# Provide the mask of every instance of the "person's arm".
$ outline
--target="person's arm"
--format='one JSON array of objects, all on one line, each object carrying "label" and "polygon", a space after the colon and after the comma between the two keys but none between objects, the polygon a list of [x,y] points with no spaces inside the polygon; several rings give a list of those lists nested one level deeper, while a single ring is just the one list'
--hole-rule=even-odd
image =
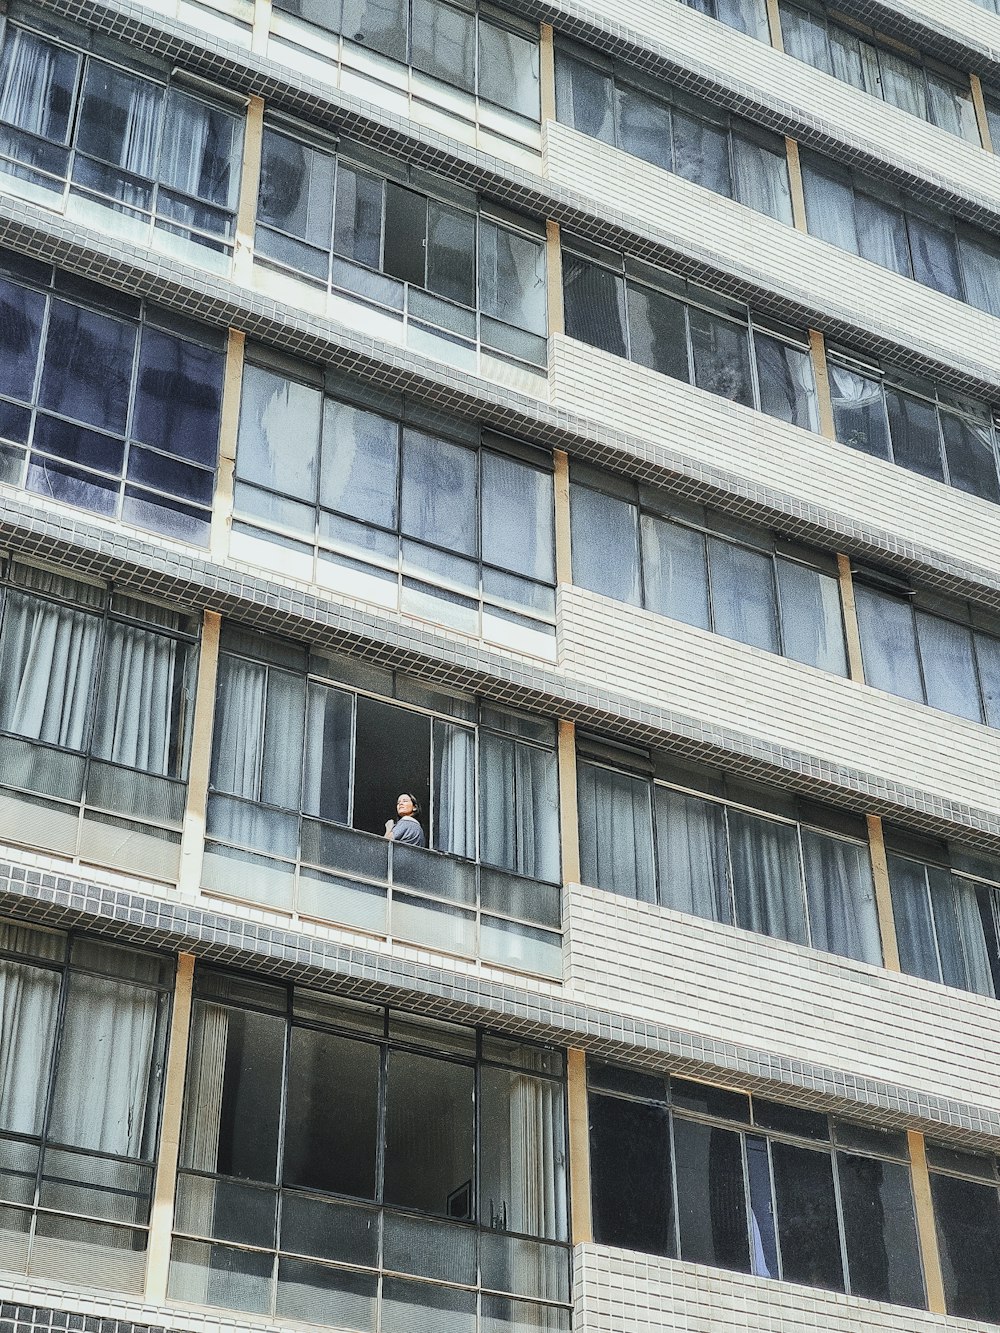
[{"label": "person's arm", "polygon": [[396,822],[392,819],[388,819],[385,824],[384,838],[388,840],[392,840],[393,830]]}]

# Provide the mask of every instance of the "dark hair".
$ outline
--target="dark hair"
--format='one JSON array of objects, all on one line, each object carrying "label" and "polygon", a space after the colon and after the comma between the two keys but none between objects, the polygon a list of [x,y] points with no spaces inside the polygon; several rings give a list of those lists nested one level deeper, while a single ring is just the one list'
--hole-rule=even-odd
[{"label": "dark hair", "polygon": [[413,806],[412,815],[413,817],[418,816],[421,812],[421,807],[419,802],[413,794],[408,792],[401,792],[399,796],[407,796],[410,800]]}]

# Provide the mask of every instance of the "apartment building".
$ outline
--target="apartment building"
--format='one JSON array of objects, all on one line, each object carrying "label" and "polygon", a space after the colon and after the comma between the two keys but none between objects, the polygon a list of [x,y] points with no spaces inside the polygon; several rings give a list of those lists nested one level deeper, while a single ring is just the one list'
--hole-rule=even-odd
[{"label": "apartment building", "polygon": [[[987,0],[266,0],[0,0],[0,1333],[206,1333],[323,1327],[355,1333],[677,1333],[982,1330],[1000,1322],[1000,7]],[[414,799],[425,846],[389,837],[399,792]]]}]

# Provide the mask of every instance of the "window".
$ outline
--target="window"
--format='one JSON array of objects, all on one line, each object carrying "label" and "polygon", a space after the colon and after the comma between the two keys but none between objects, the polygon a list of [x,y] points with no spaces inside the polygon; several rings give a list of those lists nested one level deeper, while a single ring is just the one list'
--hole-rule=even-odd
[{"label": "window", "polygon": [[479,345],[502,357],[541,367],[547,358],[544,230],[525,219],[512,220],[502,211],[478,202],[474,193],[441,181],[437,198],[416,185],[429,181],[425,173],[413,171],[414,180],[386,178],[384,157],[377,158],[382,167],[367,167],[365,150],[356,145],[352,157],[266,127],[256,231],[256,254],[314,281],[355,308],[376,312],[382,322],[371,327],[398,341],[404,336],[409,346],[475,371],[476,350]]},{"label": "window", "polygon": [[[206,890],[467,956],[479,956],[523,970],[559,975],[561,966],[557,767],[554,724],[436,691],[413,680],[306,651],[227,626],[220,663],[204,880]],[[417,796],[428,850],[387,841],[382,835],[401,791]]]},{"label": "window", "polygon": [[981,142],[968,78],[932,62],[907,58],[887,43],[870,41],[842,23],[828,20],[824,9],[781,0],[779,4],[783,51],[837,78],[979,146]]},{"label": "window", "polygon": [[780,137],[636,71],[621,70],[597,53],[563,43],[556,50],[557,116],[563,123],[747,206],[786,223],[792,224],[791,198],[784,142]]},{"label": "window", "polygon": [[861,1125],[720,1088],[589,1061],[588,1069],[594,1227],[596,1242],[661,1254],[692,1262],[920,1308],[926,1307],[905,1133]]},{"label": "window", "polygon": [[300,366],[301,378],[291,378],[285,367],[259,359],[245,366],[236,476],[232,553],[319,583],[351,597],[434,621],[550,660],[555,658],[554,518],[551,458],[536,450],[391,395],[378,395],[329,374],[325,379]]},{"label": "window", "polygon": [[1000,262],[1000,243],[996,238],[911,195],[809,152],[802,152],[803,183],[809,232],[831,244],[995,316],[1000,314],[1000,286],[997,282]]},{"label": "window", "polygon": [[208,542],[215,480],[224,361],[221,338],[150,306],[0,251],[0,479],[45,497],[204,546]]},{"label": "window", "polygon": [[842,616],[834,562],[830,559],[648,486],[636,486],[585,465],[573,464],[570,500],[574,582],[590,590],[840,675],[847,675]]},{"label": "window", "polygon": [[770,42],[765,0],[682,0],[687,6],[711,17],[737,30],[766,43]]},{"label": "window", "polygon": [[[526,120],[537,122],[540,116],[538,27],[519,20],[488,3],[465,0],[447,4],[437,0],[275,0],[275,9],[301,19],[327,33],[343,35],[347,46],[355,43],[390,60],[410,65],[414,70]],[[289,39],[301,32],[284,23],[276,31]]]},{"label": "window", "polygon": [[169,959],[92,939],[0,920],[0,1024],[4,1054],[0,1091],[0,1267],[52,1284],[81,1283],[140,1295],[144,1287],[148,1226],[158,1139],[171,968]]},{"label": "window", "polygon": [[43,569],[8,562],[0,584],[0,837],[159,879],[175,879],[184,805],[195,660],[195,621],[187,615]]},{"label": "window", "polygon": [[365,1331],[386,1333],[543,1328],[568,1333],[569,1253],[567,1241],[565,1096],[562,1053],[299,989],[291,990],[206,970],[197,972],[169,1290],[176,1300]]},{"label": "window", "polygon": [[602,742],[582,740],[578,752],[578,792],[582,878],[586,884],[682,912],[879,965],[882,959],[872,873],[863,820],[766,789],[657,758],[651,763],[647,757]]},{"label": "window", "polygon": [[836,435],[842,443],[995,503],[1000,503],[996,425],[992,410],[987,405],[944,387],[888,367],[883,373],[878,366],[833,350],[828,360]]},{"label": "window", "polygon": [[243,138],[242,117],[155,73],[138,71],[82,52],[62,42],[7,22],[0,51],[0,176],[5,188],[100,230],[164,249],[200,265],[226,270],[232,253]]},{"label": "window", "polygon": [[989,726],[1000,726],[1000,625],[992,615],[966,603],[914,592],[898,581],[862,569],[855,590],[866,683],[874,687]]},{"label": "window", "polygon": [[581,241],[572,241],[562,257],[566,334],[595,347],[810,430],[819,428],[814,375],[805,336],[750,312],[745,306],[627,257],[616,256]]},{"label": "window", "polygon": [[977,854],[953,850],[929,841],[889,829],[887,839],[889,874],[901,968],[906,973],[993,998],[1000,998],[1000,949],[998,933],[1000,898],[1000,868]]},{"label": "window", "polygon": [[998,1166],[996,1158],[929,1143],[926,1148],[947,1309],[950,1315],[995,1323],[1000,1322],[1000,1197],[998,1193]]}]

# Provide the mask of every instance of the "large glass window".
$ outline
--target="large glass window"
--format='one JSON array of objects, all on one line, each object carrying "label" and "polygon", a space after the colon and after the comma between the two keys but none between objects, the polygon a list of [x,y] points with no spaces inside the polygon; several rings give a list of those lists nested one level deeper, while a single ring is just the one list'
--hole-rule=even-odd
[{"label": "large glass window", "polygon": [[687,6],[711,17],[737,30],[766,43],[770,42],[769,30],[765,0],[682,0]]},{"label": "large glass window", "polygon": [[[207,890],[463,955],[480,956],[524,970],[558,975],[561,965],[557,768],[554,724],[431,689],[414,680],[305,651],[227,626],[220,663],[204,877]],[[426,849],[383,837],[400,792],[415,796]]]},{"label": "large glass window", "polygon": [[914,1307],[926,1306],[905,1133],[865,1126],[695,1082],[590,1062],[588,1068],[594,1238],[603,1243]]},{"label": "large glass window", "polygon": [[388,609],[399,610],[548,659],[555,658],[554,519],[551,459],[537,450],[429,410],[400,396],[378,395],[342,380],[313,374],[305,366],[299,379],[261,359],[245,368],[236,473],[233,553]]},{"label": "large glass window", "polygon": [[582,880],[588,885],[705,918],[879,965],[882,958],[873,880],[864,822],[860,818],[659,758],[643,767],[640,756],[585,737],[579,745],[577,773]]},{"label": "large glass window", "polygon": [[803,183],[809,232],[831,244],[993,315],[1000,315],[1000,242],[987,233],[905,192],[810,152],[802,152]]},{"label": "large glass window", "polygon": [[866,682],[872,686],[993,727],[1000,726],[1000,623],[994,615],[964,602],[911,591],[897,581],[860,570],[855,592]]},{"label": "large glass window", "polygon": [[102,230],[164,249],[203,265],[226,268],[232,252],[242,153],[243,118],[160,74],[128,68],[125,50],[121,64],[87,54],[56,38],[7,22],[0,48],[0,178],[7,189]]},{"label": "large glass window", "polygon": [[885,43],[870,40],[841,21],[830,21],[823,6],[779,0],[781,31],[784,52],[979,146],[981,142],[968,78],[928,60],[912,59]]},{"label": "large glass window", "polygon": [[145,1277],[147,1237],[158,1138],[171,968],[169,959],[92,939],[0,920],[0,1268],[43,1282],[88,1285],[141,1295]]},{"label": "large glass window", "polygon": [[927,1152],[932,1196],[948,1314],[978,1321],[1000,1323],[1000,1193],[998,1189],[998,1163],[994,1157],[961,1151],[929,1142]]},{"label": "large glass window", "polygon": [[566,335],[809,430],[819,428],[815,380],[805,335],[751,313],[746,307],[665,272],[577,240],[564,245],[562,260]]},{"label": "large glass window", "polygon": [[784,142],[780,137],[670,86],[615,65],[589,50],[563,43],[556,50],[557,115],[561,122],[745,205],[792,225],[791,197]]},{"label": "large glass window", "polygon": [[384,157],[372,166],[361,146],[336,152],[269,126],[264,132],[262,173],[257,215],[256,254],[315,283],[384,321],[377,325],[416,348],[474,370],[479,345],[502,357],[542,366],[546,355],[545,247],[542,227],[479,203],[473,193],[441,181],[437,197],[426,192],[431,181],[423,171],[396,180],[386,177]]},{"label": "large glass window", "polygon": [[0,251],[0,479],[45,497],[204,546],[208,542],[216,470],[224,362],[221,338],[153,307]]},{"label": "large glass window", "polygon": [[0,578],[0,837],[159,879],[175,879],[184,806],[195,657],[195,621],[187,615],[40,568],[10,562]]},{"label": "large glass window", "polygon": [[993,998],[1000,997],[1000,867],[980,855],[946,847],[891,830],[887,830],[889,874],[901,970],[905,972]]},{"label": "large glass window", "polygon": [[374,1333],[518,1329],[569,1330],[565,1110],[561,1053],[298,989],[291,991],[205,970],[196,979],[169,1291],[174,1299]]},{"label": "large glass window", "polygon": [[[537,122],[540,116],[538,27],[524,22],[486,3],[467,0],[444,4],[442,0],[275,0],[274,9],[302,20],[325,34],[342,35],[346,45],[341,57],[351,65],[350,48],[355,45],[391,61],[409,65],[417,72],[526,120]],[[302,44],[308,30],[280,23],[274,28],[282,43]],[[419,84],[412,89],[416,96],[422,91]]]},{"label": "large glass window", "polygon": [[828,359],[836,434],[842,443],[995,503],[1000,503],[996,423],[989,405],[915,376],[889,368],[884,369],[834,350]]},{"label": "large glass window", "polygon": [[574,582],[590,590],[843,676],[847,674],[843,626],[835,567],[833,560],[646,486],[636,487],[584,465],[573,465],[570,498]]}]

